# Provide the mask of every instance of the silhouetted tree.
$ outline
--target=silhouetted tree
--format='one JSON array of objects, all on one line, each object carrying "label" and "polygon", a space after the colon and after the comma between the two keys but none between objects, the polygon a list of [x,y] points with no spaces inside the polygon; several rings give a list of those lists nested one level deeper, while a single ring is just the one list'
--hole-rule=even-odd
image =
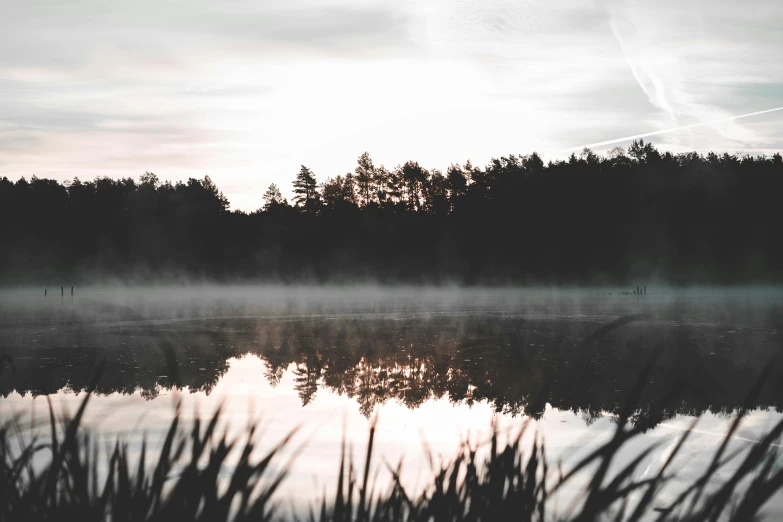
[{"label": "silhouetted tree", "polygon": [[445,216],[449,212],[448,189],[448,184],[446,179],[439,170],[433,169],[424,184],[424,200],[426,203],[426,209],[429,213],[441,216]]},{"label": "silhouetted tree", "polygon": [[537,154],[494,157],[485,167],[450,165],[444,174],[411,160],[390,170],[374,166],[367,152],[358,158],[356,172],[329,178],[319,187],[311,170],[302,166],[292,186],[297,207],[291,207],[274,184],[264,194],[263,209],[250,213],[230,210],[229,202],[209,176],[170,183],[147,171],[137,180],[100,177],[90,181],[76,179],[63,183],[37,177],[0,180],[0,281],[4,284],[128,276],[153,279],[167,272],[217,279],[253,278],[318,280],[457,281],[468,283],[542,282],[632,282],[632,287],[651,274],[676,283],[727,283],[783,281],[783,225],[779,201],[783,188],[783,160],[779,153],[767,156],[662,152],[640,139],[625,149],[616,148],[604,156],[588,150],[545,164]]},{"label": "silhouetted tree", "polygon": [[376,180],[375,168],[368,152],[364,152],[357,160],[357,166],[355,170],[356,177],[355,178],[358,192],[361,203],[365,205],[369,204],[373,198],[373,185]]},{"label": "silhouetted tree", "polygon": [[281,193],[279,189],[276,184],[272,183],[265,192],[263,196],[264,206],[263,205],[264,210],[269,210],[275,206],[283,204],[283,198]]},{"label": "silhouetted tree", "polygon": [[412,161],[407,161],[402,168],[402,182],[405,188],[405,193],[409,208],[419,211],[422,206],[421,198],[423,185],[427,182],[429,173],[416,162]]},{"label": "silhouetted tree", "polygon": [[218,188],[208,175],[204,177],[204,178],[201,184],[204,189],[213,200],[215,205],[219,208],[220,212],[225,212],[229,208],[230,204],[228,200]]},{"label": "silhouetted tree", "polygon": [[[140,176],[139,186],[147,186],[152,188],[156,188],[160,185],[160,181],[157,175],[151,172],[146,172]],[[78,183],[78,178],[76,180]]]},{"label": "silhouetted tree", "polygon": [[457,208],[460,198],[464,196],[467,190],[467,179],[460,166],[453,164],[448,167],[446,180],[450,209],[452,212]]},{"label": "silhouetted tree", "polygon": [[301,205],[306,210],[312,210],[317,201],[317,182],[315,176],[311,170],[302,165],[293,184],[295,197],[294,201],[297,205]]},{"label": "silhouetted tree", "polygon": [[342,203],[346,202],[346,198],[344,178],[339,175],[334,178],[328,178],[321,187],[322,199],[325,205],[330,208],[334,208],[338,206]]},{"label": "silhouetted tree", "polygon": [[349,172],[345,174],[343,182],[343,193],[345,201],[353,204],[357,204],[357,193],[355,177],[352,173]]},{"label": "silhouetted tree", "polygon": [[374,196],[381,206],[386,202],[389,188],[390,177],[390,173],[383,165],[374,170]]},{"label": "silhouetted tree", "polygon": [[660,158],[660,155],[656,149],[649,142],[645,144],[643,139],[637,140],[639,141],[634,140],[628,150],[628,154],[638,162],[652,162]]},{"label": "silhouetted tree", "polygon": [[401,203],[403,199],[402,167],[398,165],[388,174],[387,188],[390,201],[395,204]]}]

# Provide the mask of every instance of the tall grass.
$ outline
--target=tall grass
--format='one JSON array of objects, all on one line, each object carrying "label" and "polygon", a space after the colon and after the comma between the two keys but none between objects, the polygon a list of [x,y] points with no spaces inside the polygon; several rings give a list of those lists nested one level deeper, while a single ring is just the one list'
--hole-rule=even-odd
[{"label": "tall grass", "polygon": [[[548,462],[543,439],[535,435],[531,443],[522,443],[527,424],[505,443],[495,429],[484,457],[477,447],[465,444],[451,461],[437,466],[430,460],[432,474],[424,489],[414,494],[402,484],[400,467],[382,463],[392,473],[389,482],[379,486],[377,457],[373,458],[375,423],[371,424],[363,468],[357,468],[343,447],[335,496],[314,501],[307,518],[313,521],[495,521],[499,520],[546,521],[639,520],[746,521],[758,519],[763,506],[783,486],[783,469],[776,469],[776,443],[783,433],[783,419],[748,451],[730,451],[729,445],[750,405],[771,375],[766,371],[747,396],[746,405],[737,415],[705,471],[666,505],[659,505],[657,494],[676,475],[674,462],[693,431],[684,431],[657,474],[638,480],[639,468],[654,449],[653,445],[620,462],[619,453],[644,430],[631,422],[634,407],[652,367],[642,374],[618,417],[612,438],[565,470]],[[291,445],[293,431],[271,449],[257,457],[256,426],[251,426],[238,437],[229,437],[220,420],[220,408],[203,424],[197,417],[191,426],[183,427],[177,410],[154,464],[149,466],[146,441],[136,459],[131,456],[127,443],[119,440],[103,454],[92,435],[80,425],[92,393],[88,393],[73,416],[57,419],[49,402],[50,438],[26,440],[16,417],[6,420],[0,427],[0,521],[41,521],[64,520],[95,521],[261,521],[296,518],[294,513],[282,510],[279,490],[293,461],[281,462],[283,450]],[[574,486],[577,477],[591,476],[578,500],[559,507],[553,501],[564,488]],[[99,462],[107,467],[99,473]]]}]

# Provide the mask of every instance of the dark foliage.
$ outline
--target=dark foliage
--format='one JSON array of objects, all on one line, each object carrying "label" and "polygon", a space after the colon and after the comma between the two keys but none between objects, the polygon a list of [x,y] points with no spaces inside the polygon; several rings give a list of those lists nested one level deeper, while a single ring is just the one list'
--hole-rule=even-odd
[{"label": "dark foliage", "polygon": [[175,184],[161,183],[154,174],[145,174],[140,180],[103,178],[62,184],[46,179],[0,180],[0,276],[5,283],[74,281],[110,277],[163,278],[175,275],[219,280],[246,279],[297,281],[415,281],[481,283],[520,282],[625,282],[654,276],[674,283],[783,281],[783,216],[779,199],[783,191],[783,161],[779,154],[769,157],[661,153],[648,143],[637,142],[604,158],[587,150],[566,160],[544,164],[539,155],[501,157],[482,169],[452,164],[444,174],[410,161],[391,170],[375,166],[367,153],[360,156],[355,172],[331,178],[318,186],[315,174],[303,165],[294,182],[295,206],[291,206],[274,185],[264,195],[264,208],[250,214],[229,210],[229,204],[208,177]]}]

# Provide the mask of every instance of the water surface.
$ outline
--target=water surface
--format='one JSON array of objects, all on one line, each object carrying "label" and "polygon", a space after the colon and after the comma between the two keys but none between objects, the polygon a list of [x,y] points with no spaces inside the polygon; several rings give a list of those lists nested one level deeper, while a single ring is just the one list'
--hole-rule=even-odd
[{"label": "water surface", "polygon": [[[661,443],[643,468],[652,473],[693,417],[701,416],[680,478],[687,481],[712,454],[735,412],[762,371],[780,357],[783,296],[779,289],[705,289],[648,291],[646,296],[618,295],[626,289],[534,290],[503,289],[199,287],[177,288],[104,288],[76,289],[74,297],[25,289],[0,294],[0,351],[6,355],[0,381],[0,414],[26,412],[43,419],[48,395],[57,407],[74,409],[102,365],[103,369],[87,421],[109,440],[120,434],[139,441],[143,435],[158,441],[172,414],[174,400],[183,400],[183,414],[208,413],[223,403],[227,421],[238,429],[261,415],[270,445],[297,425],[306,444],[288,482],[288,494],[302,502],[334,484],[342,436],[353,442],[358,462],[371,418],[378,416],[378,453],[391,463],[403,458],[405,475],[412,488],[425,471],[424,446],[447,459],[465,438],[478,442],[489,437],[491,421],[511,432],[532,421],[554,459],[569,461],[605,440],[614,428],[614,419],[646,365],[655,364],[632,419],[647,430],[627,451]],[[752,401],[753,411],[732,443],[751,446],[778,417],[783,403],[783,380],[776,366],[774,377]]]}]

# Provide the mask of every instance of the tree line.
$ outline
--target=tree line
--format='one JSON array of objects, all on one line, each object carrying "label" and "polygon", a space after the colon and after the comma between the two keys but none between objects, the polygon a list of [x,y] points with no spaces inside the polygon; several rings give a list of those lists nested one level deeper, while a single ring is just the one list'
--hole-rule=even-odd
[{"label": "tree line", "polygon": [[491,283],[619,283],[663,280],[674,283],[739,283],[783,280],[783,204],[783,161],[780,154],[762,156],[660,152],[651,144],[635,140],[630,147],[599,155],[587,149],[564,160],[544,162],[538,154],[501,156],[485,166],[451,164],[444,172],[410,161],[391,169],[375,165],[367,152],[359,157],[354,171],[319,181],[314,171],[302,165],[293,182],[291,203],[273,183],[259,199],[260,208],[253,212],[231,210],[229,202],[208,176],[176,183],[162,182],[154,173],[145,173],[139,180],[102,178],[62,183],[49,179],[0,179],[0,277],[3,283],[85,281],[112,278],[156,280],[180,277],[219,280],[245,279],[326,282],[349,281]]}]

